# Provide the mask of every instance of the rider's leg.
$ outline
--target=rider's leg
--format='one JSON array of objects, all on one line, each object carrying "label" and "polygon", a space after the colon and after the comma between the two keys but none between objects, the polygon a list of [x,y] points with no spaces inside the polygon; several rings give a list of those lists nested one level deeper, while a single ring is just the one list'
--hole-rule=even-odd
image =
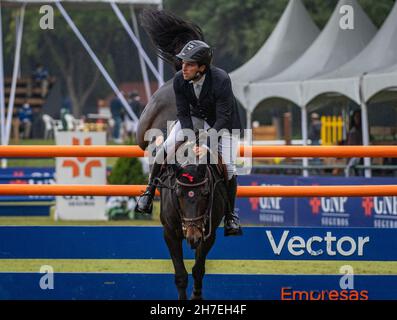
[{"label": "rider's leg", "polygon": [[152,203],[155,193],[156,187],[155,182],[155,178],[158,177],[163,163],[167,156],[167,155],[172,154],[175,152],[176,137],[181,129],[181,124],[180,126],[179,120],[174,126],[170,133],[168,137],[164,142],[162,146],[157,153],[153,163],[151,173],[149,177],[149,181],[145,192],[140,196],[137,202],[135,209],[136,212],[151,214],[152,212]]},{"label": "rider's leg", "polygon": [[[227,169],[228,178],[228,182],[227,189],[228,193],[229,207],[225,214],[225,220],[224,224],[225,236],[234,235],[241,235],[242,231],[238,214],[235,210],[235,201],[237,190],[237,176],[236,165],[238,146],[239,137],[230,133],[224,132],[226,133],[221,134],[218,145],[218,152],[220,153],[225,164]],[[206,121],[203,129],[207,130],[211,128]],[[213,150],[215,146],[209,146],[212,150],[215,154],[217,150]],[[214,136],[209,142],[214,143]],[[219,158],[215,156],[215,161]]]},{"label": "rider's leg", "polygon": [[236,165],[238,142],[238,138],[230,134],[225,134],[227,135],[222,135],[219,146],[219,150],[226,165],[228,176],[228,183],[229,209],[225,214],[224,230],[225,236],[234,235],[241,235],[242,231],[238,214],[235,208],[235,202],[237,190],[237,178]]}]

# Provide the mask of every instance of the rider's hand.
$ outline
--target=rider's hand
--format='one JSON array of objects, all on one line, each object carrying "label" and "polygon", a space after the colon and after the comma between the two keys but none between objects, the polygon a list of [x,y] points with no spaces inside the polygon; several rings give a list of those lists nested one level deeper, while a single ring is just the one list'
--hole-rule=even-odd
[{"label": "rider's hand", "polygon": [[205,148],[201,146],[195,146],[193,149],[194,153],[200,157],[204,155],[205,155],[206,151],[207,151],[206,148]]}]

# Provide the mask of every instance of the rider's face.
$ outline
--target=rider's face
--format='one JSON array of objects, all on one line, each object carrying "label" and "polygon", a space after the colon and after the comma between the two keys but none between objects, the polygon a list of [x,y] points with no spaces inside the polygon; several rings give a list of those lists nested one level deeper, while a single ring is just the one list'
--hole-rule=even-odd
[{"label": "rider's face", "polygon": [[184,80],[189,80],[187,81],[194,79],[196,75],[198,72],[203,73],[205,69],[205,67],[204,65],[198,66],[198,63],[194,62],[183,61],[182,64],[182,72]]}]

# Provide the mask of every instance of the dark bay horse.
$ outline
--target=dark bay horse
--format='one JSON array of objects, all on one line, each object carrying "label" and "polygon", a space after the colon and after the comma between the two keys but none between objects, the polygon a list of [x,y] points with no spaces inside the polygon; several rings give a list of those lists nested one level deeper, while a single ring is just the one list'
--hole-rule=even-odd
[{"label": "dark bay horse", "polygon": [[195,251],[195,263],[192,269],[192,273],[194,280],[193,290],[191,300],[202,300],[202,284],[205,271],[205,263],[207,255],[215,242],[217,229],[229,204],[224,176],[215,164],[197,164],[177,165],[164,165],[158,183],[160,190],[161,207],[160,216],[161,222],[164,228],[164,238],[169,250],[175,271],[175,282],[178,292],[178,299],[183,300],[187,299],[186,291],[188,283],[188,273],[184,264],[182,244],[185,238],[190,247]]},{"label": "dark bay horse", "polygon": [[[221,221],[229,204],[228,200],[226,181],[223,176],[225,171],[219,170],[212,164],[185,165],[164,165],[162,173],[157,181],[161,196],[161,221],[164,227],[164,237],[171,256],[175,271],[175,283],[178,290],[178,299],[187,299],[186,291],[188,282],[188,274],[183,261],[182,243],[185,238],[195,252],[195,262],[192,272],[194,280],[194,287],[191,297],[193,299],[202,299],[202,283],[205,272],[205,262],[207,255],[215,241],[215,232]],[[164,10],[147,9],[143,11],[140,17],[142,25],[157,50],[157,54],[177,71],[181,69],[181,63],[175,56],[189,40],[205,40],[201,30],[197,25],[186,21]],[[176,105],[173,87],[173,78],[156,91],[147,104],[140,118],[136,134],[137,144],[145,150],[149,142],[144,139],[146,131],[154,128],[163,130],[167,128],[167,121],[176,120]]]}]

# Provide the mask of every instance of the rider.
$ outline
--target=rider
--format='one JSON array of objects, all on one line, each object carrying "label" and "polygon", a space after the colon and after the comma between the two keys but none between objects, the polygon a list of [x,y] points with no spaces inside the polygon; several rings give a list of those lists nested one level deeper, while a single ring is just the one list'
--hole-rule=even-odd
[{"label": "rider", "polygon": [[[228,190],[230,209],[225,215],[225,235],[238,235],[242,233],[237,212],[234,210],[237,187],[236,164],[237,152],[230,152],[237,149],[239,135],[231,134],[232,129],[242,129],[237,107],[237,103],[232,91],[231,80],[225,71],[212,65],[212,50],[209,45],[202,41],[192,40],[186,44],[176,57],[182,60],[182,70],[176,73],[173,84],[176,98],[177,114],[177,121],[155,159],[147,188],[138,200],[135,211],[146,213],[152,213],[152,202],[156,187],[153,180],[159,175],[161,167],[161,161],[156,161],[158,157],[163,159],[168,155],[175,153],[175,144],[183,129],[214,129],[218,132],[226,130],[230,134],[222,134],[219,143],[219,149],[226,165],[228,176]],[[194,151],[200,155],[203,151],[203,146],[197,146]]]}]

